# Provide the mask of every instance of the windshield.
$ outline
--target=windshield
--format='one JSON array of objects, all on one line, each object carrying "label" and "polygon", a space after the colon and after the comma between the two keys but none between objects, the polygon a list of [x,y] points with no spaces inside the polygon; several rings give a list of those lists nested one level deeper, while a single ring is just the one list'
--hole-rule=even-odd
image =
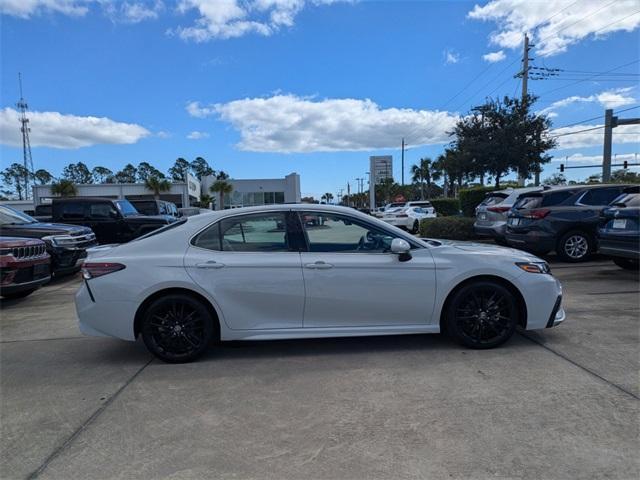
[{"label": "windshield", "polygon": [[0,206],[0,225],[19,225],[26,224],[39,223],[35,219],[26,214],[7,206]]},{"label": "windshield", "polygon": [[123,216],[139,215],[139,213],[133,205],[127,200],[117,200],[119,201],[115,201],[116,206]]}]

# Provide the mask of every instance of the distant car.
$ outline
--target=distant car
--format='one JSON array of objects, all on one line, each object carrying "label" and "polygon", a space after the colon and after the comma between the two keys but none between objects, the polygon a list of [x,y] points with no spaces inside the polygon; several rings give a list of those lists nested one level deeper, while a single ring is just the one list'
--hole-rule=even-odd
[{"label": "distant car", "polygon": [[177,220],[177,218],[169,215],[160,215],[150,216],[140,214],[128,200],[117,200],[99,197],[70,197],[66,198],[54,198],[52,202],[52,221],[90,227],[95,234],[97,241],[101,244],[124,243]]},{"label": "distant car", "polygon": [[382,218],[383,221],[390,224],[407,230],[413,233],[417,233],[419,230],[421,220],[425,218],[436,218],[436,214],[433,207],[428,208],[415,206],[410,206],[408,207],[402,207],[388,211]]},{"label": "distant car", "polygon": [[38,239],[11,237],[0,237],[0,296],[10,299],[26,297],[51,279],[50,263],[51,259],[46,250],[46,243]]},{"label": "distant car", "polygon": [[596,184],[598,185],[577,185],[552,189],[539,192],[532,192],[521,195],[508,214],[506,240],[510,246],[533,252],[540,255],[554,250],[561,259],[568,262],[577,262],[584,261],[597,250],[596,236],[601,212],[630,185]]},{"label": "distant car", "polygon": [[488,193],[485,198],[476,208],[476,220],[474,224],[474,231],[479,236],[493,238],[495,242],[501,245],[507,245],[506,236],[507,215],[520,195],[528,193],[543,191],[549,187],[537,187],[519,188],[515,189],[511,188],[507,189]]},{"label": "distant car", "polygon": [[65,224],[40,222],[32,217],[7,206],[0,206],[0,235],[5,236],[33,238],[44,240],[48,252],[51,257],[51,270],[54,275],[63,275],[79,271],[82,263],[87,255],[86,250],[97,245],[96,237],[90,228],[82,226]]},{"label": "distant car", "polygon": [[622,268],[632,270],[638,270],[640,263],[640,187],[636,186],[626,190],[619,197],[614,200],[610,206],[603,211],[602,220],[598,233],[598,251],[613,258],[614,263]]},{"label": "distant car", "polygon": [[166,215],[176,218],[180,216],[177,208],[174,203],[161,200],[151,199],[149,200],[129,200],[130,202],[140,214],[151,216]]}]

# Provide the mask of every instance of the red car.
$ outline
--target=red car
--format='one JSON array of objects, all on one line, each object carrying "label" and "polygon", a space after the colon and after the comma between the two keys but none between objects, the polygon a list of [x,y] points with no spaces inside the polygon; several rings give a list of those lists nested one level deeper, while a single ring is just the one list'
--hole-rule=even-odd
[{"label": "red car", "polygon": [[0,237],[0,296],[7,298],[20,298],[25,297],[50,280],[50,257],[46,250],[46,245],[42,240],[36,239],[12,237]]}]

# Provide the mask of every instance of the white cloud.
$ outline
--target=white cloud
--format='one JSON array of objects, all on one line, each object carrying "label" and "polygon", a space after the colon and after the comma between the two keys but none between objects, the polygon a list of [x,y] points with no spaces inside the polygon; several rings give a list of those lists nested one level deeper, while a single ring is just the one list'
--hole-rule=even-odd
[{"label": "white cloud", "polygon": [[[609,33],[619,31],[632,31],[640,26],[640,15],[637,0],[618,0],[612,3],[601,0],[548,0],[544,2],[525,0],[493,0],[482,6],[476,4],[467,16],[472,19],[495,22],[498,28],[490,34],[490,44],[505,48],[522,48],[523,34],[529,32],[536,47],[536,54],[543,57],[565,52],[568,47],[592,35],[596,38],[601,38]],[[536,28],[542,21],[542,25]]]},{"label": "white cloud", "polygon": [[[149,135],[149,131],[140,125],[118,122],[105,117],[81,116],[62,114],[58,112],[29,112],[28,116],[29,120],[31,145],[35,147],[47,147],[67,149],[73,149],[100,144],[132,144]],[[19,113],[11,108],[4,108],[0,113],[0,142],[5,145],[17,147],[22,146],[19,117]]]},{"label": "white cloud", "polygon": [[170,132],[164,131],[158,131],[156,134],[157,137],[162,139],[166,139],[171,138],[172,134]]},{"label": "white cloud", "polygon": [[192,102],[188,102],[185,108],[189,115],[193,117],[200,118],[204,118],[215,114],[217,112],[213,106],[201,106],[199,102],[195,101],[190,101]]},{"label": "white cloud", "polygon": [[[603,161],[603,155],[584,155],[580,153],[576,153],[569,156],[557,156],[552,159],[553,162],[563,163],[570,166],[573,164],[580,163],[590,165],[601,165]],[[626,161],[630,162],[635,160],[635,154],[629,153],[631,154],[617,154],[614,162],[612,158],[612,163],[620,163],[626,160]]]},{"label": "white cloud", "polygon": [[[604,138],[604,129],[600,128],[584,132],[580,131],[603,126],[601,125],[589,125],[585,124],[555,129],[551,133],[552,136],[563,134],[557,138],[558,143],[557,150],[602,146]],[[640,128],[636,125],[622,125],[613,129],[613,144],[640,143]],[[576,134],[566,135],[573,132],[581,132]]]},{"label": "white cloud", "polygon": [[598,103],[605,108],[616,108],[627,105],[633,104],[637,102],[636,98],[629,94],[635,87],[626,87],[607,90],[599,93],[586,96],[571,96],[554,102],[549,106],[538,112],[540,114],[550,114],[561,108],[577,103]]},{"label": "white cloud", "polygon": [[445,64],[455,64],[459,62],[460,60],[460,54],[452,50],[448,50],[443,51],[443,55],[445,59]]},{"label": "white cloud", "polygon": [[130,1],[120,2],[115,1],[103,3],[103,6],[107,15],[112,21],[120,23],[136,24],[146,20],[154,20],[158,18],[160,13],[165,9],[164,3],[160,0],[155,0],[154,2],[146,1],[147,2],[140,1],[128,2]]},{"label": "white cloud", "polygon": [[211,135],[207,134],[209,133],[197,131],[192,131],[187,135],[187,139],[194,140],[198,140],[207,138]]},{"label": "white cloud", "polygon": [[342,0],[196,0],[181,0],[178,6],[179,13],[186,13],[196,9],[199,15],[194,24],[188,27],[179,27],[168,32],[176,34],[185,40],[191,40],[197,42],[203,42],[215,39],[224,39],[240,37],[246,34],[255,33],[265,36],[271,35],[284,27],[292,27],[297,14],[308,4],[318,5],[335,3]]},{"label": "white cloud", "polygon": [[400,138],[412,135],[412,145],[440,144],[449,141],[448,132],[454,127],[457,117],[447,112],[393,108],[383,109],[371,100],[349,99],[326,99],[317,101],[293,95],[276,95],[269,98],[249,98],[206,107],[207,111],[215,110],[222,120],[228,121],[240,132],[241,138],[238,148],[249,151],[290,153],[299,152],[347,151],[371,150],[396,147]]},{"label": "white cloud", "polygon": [[95,0],[0,0],[0,13],[27,19],[34,15],[45,13],[58,13],[71,16],[84,16],[88,10],[88,4]]},{"label": "white cloud", "polygon": [[486,61],[490,63],[494,63],[499,62],[505,59],[507,57],[506,56],[503,50],[498,50],[500,51],[493,52],[483,55],[484,56],[482,58]]}]

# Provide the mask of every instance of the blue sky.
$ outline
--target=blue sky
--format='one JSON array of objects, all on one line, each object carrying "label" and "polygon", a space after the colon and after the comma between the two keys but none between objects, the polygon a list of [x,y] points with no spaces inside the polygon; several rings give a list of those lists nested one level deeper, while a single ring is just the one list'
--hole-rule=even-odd
[{"label": "blue sky", "polygon": [[[393,154],[396,179],[400,180],[400,144],[403,136],[407,139],[406,168],[423,156],[438,156],[447,141],[446,132],[459,115],[489,95],[520,94],[519,80],[512,78],[519,68],[522,32],[530,31],[535,44],[533,65],[565,69],[557,80],[529,81],[531,93],[541,95],[538,108],[552,115],[555,127],[578,123],[558,134],[602,125],[602,119],[585,121],[604,114],[605,107],[628,111],[620,116],[640,116],[638,78],[640,7],[636,1],[578,0],[536,2],[512,0],[485,2],[394,2],[298,0],[111,2],[107,0],[1,0],[1,153],[3,166],[22,158],[15,103],[19,97],[17,75],[22,71],[25,96],[30,106],[34,165],[58,175],[67,163],[82,161],[91,167],[102,165],[116,171],[128,163],[149,162],[165,172],[177,158],[205,157],[214,168],[226,170],[234,178],[279,177],[295,171],[301,174],[302,195],[337,191],[367,172],[369,155]],[[602,129],[563,137],[555,158],[570,157],[569,165],[598,163],[602,153]],[[640,150],[640,126],[616,128],[613,151],[621,159],[631,159]],[[584,178],[597,170],[569,170],[568,178]],[[546,166],[542,178],[557,172],[558,160]],[[594,77],[583,72],[605,72],[615,71]]]}]

